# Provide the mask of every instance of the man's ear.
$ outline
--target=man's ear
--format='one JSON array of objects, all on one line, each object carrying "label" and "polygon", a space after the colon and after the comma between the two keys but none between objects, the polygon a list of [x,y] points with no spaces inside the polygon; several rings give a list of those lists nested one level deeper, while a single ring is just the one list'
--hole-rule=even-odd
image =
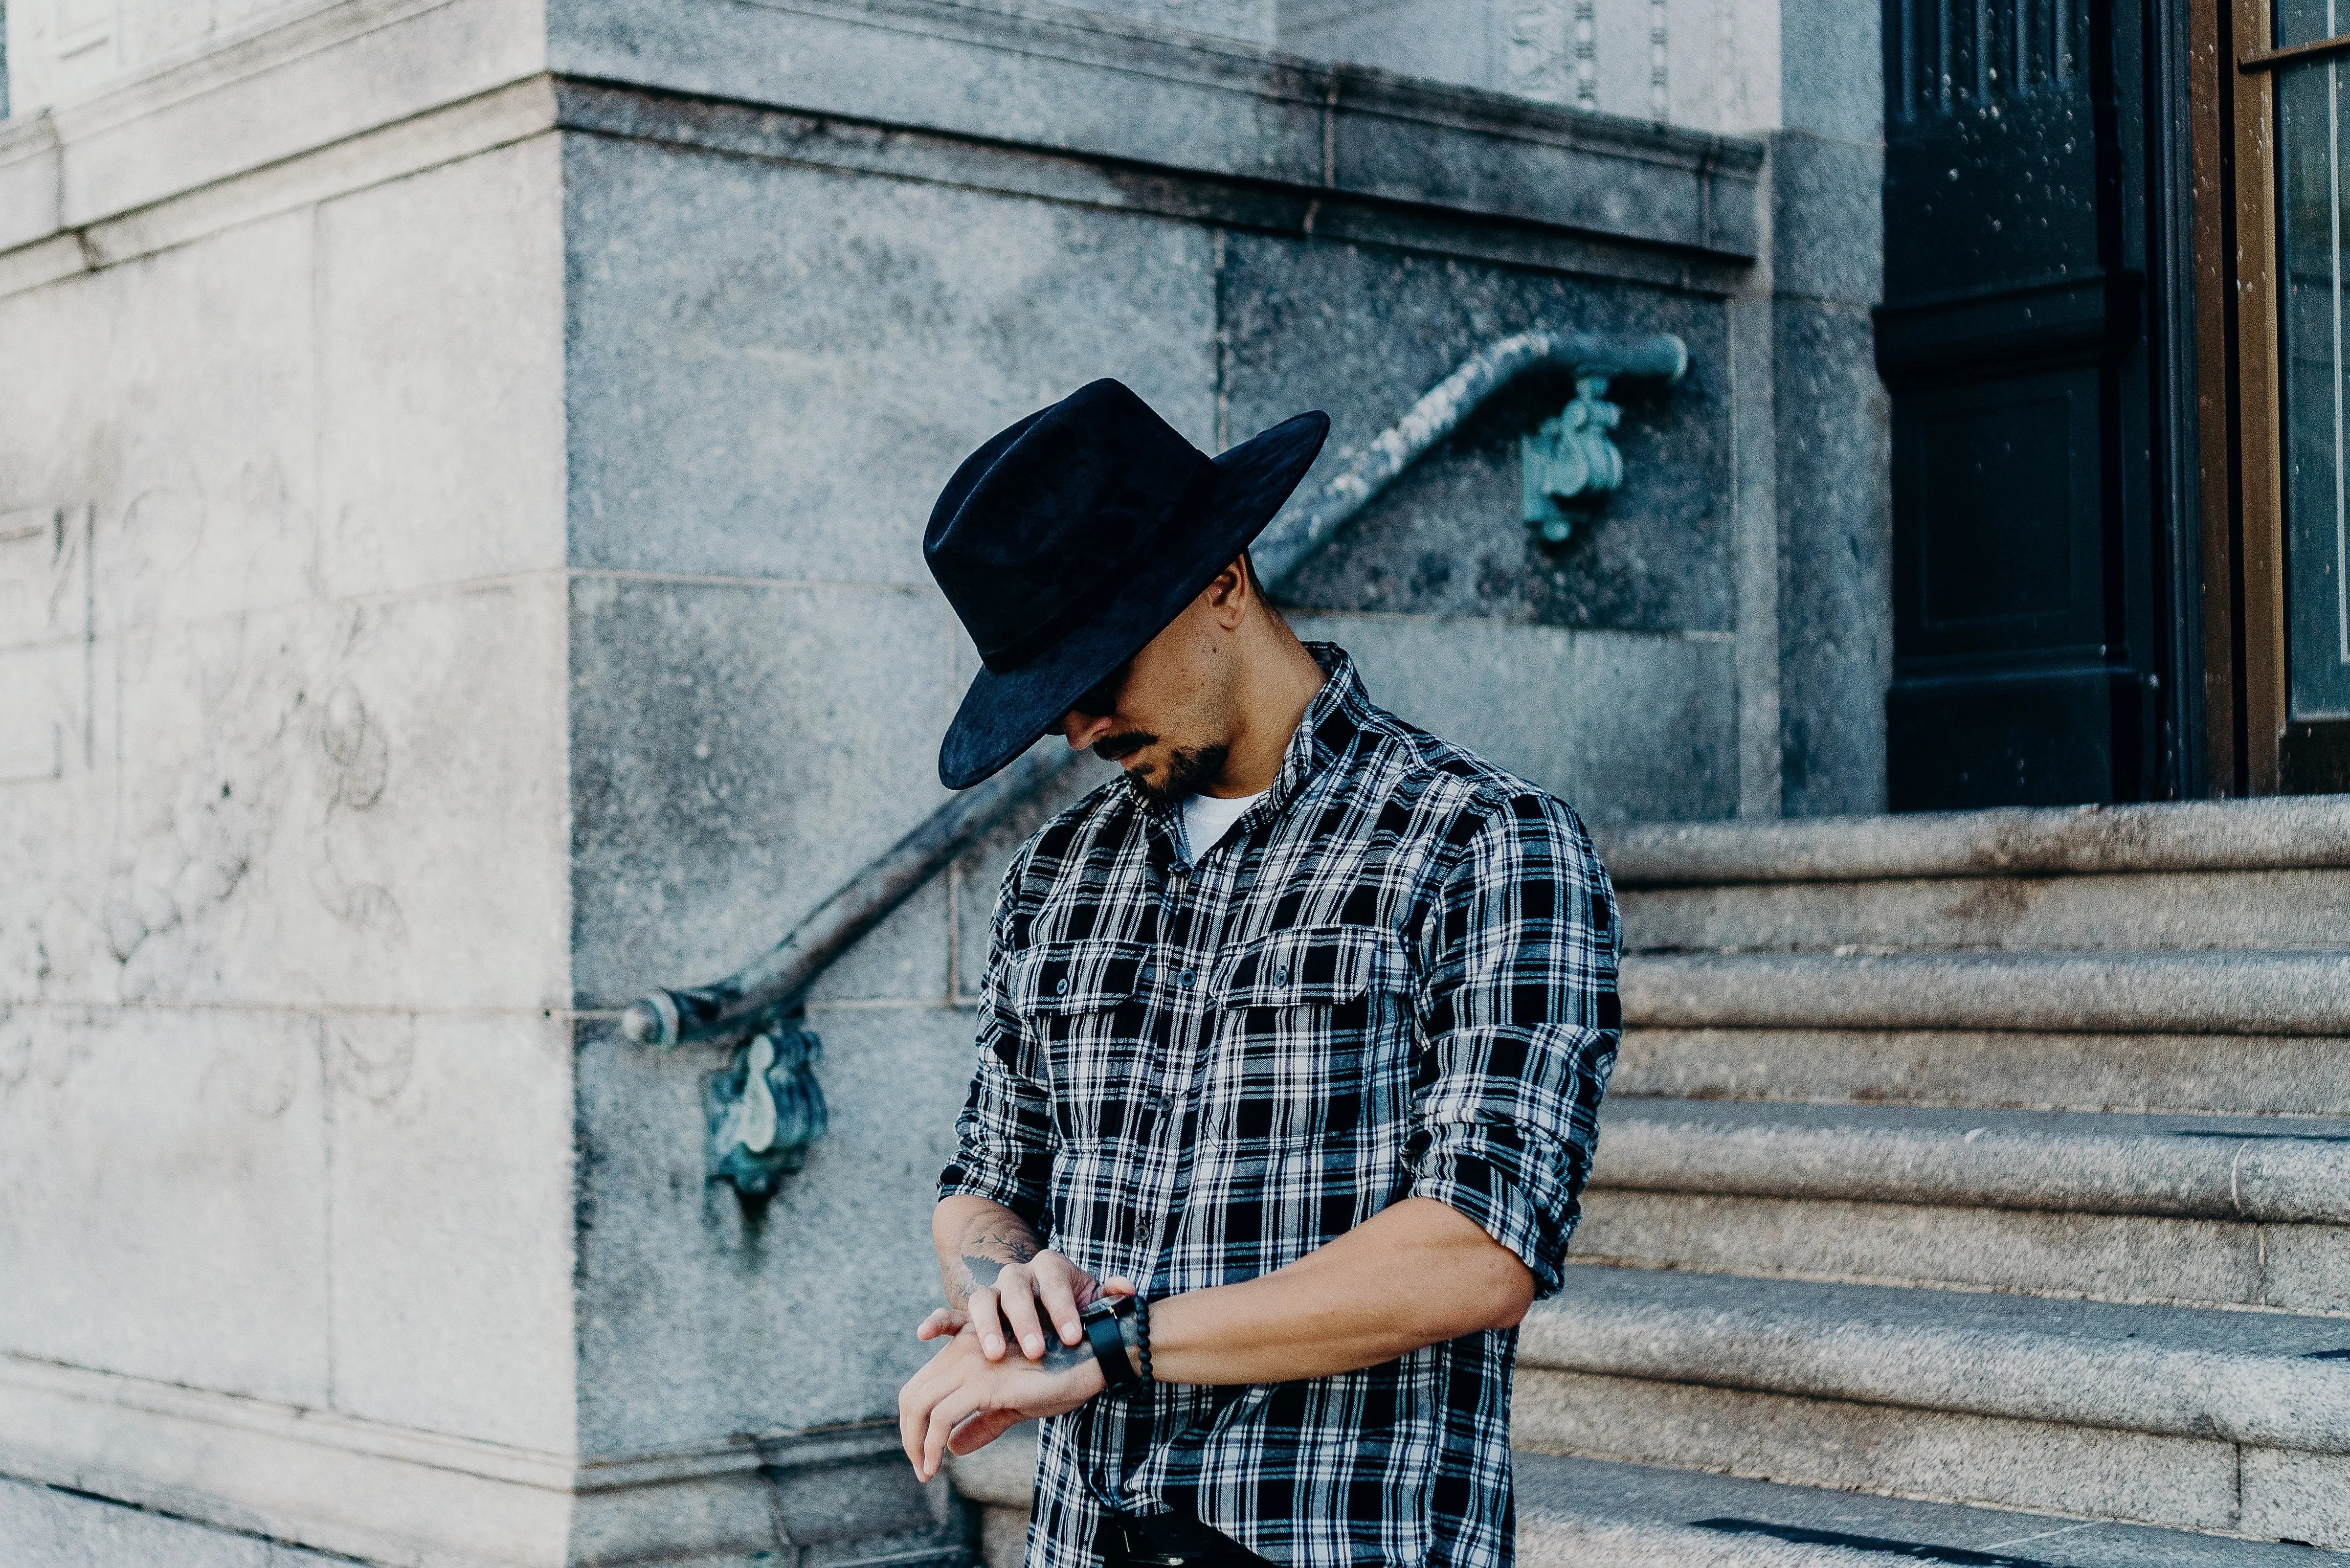
[{"label": "man's ear", "polygon": [[1215,618],[1227,631],[1237,628],[1254,597],[1245,557],[1237,557],[1212,579],[1203,591],[1203,597]]}]

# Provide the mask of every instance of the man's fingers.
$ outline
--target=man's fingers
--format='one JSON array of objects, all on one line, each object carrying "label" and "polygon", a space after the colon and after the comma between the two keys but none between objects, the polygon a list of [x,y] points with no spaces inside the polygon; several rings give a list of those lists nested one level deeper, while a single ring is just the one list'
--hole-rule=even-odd
[{"label": "man's fingers", "polygon": [[1005,1344],[1003,1336],[1000,1319],[1001,1300],[995,1288],[983,1286],[973,1291],[969,1298],[968,1310],[969,1322],[978,1326],[983,1354],[991,1360],[999,1360],[1005,1355]]},{"label": "man's fingers", "polygon": [[[1076,1345],[1082,1336],[1078,1303],[1076,1296],[1072,1273],[1089,1285],[1091,1281],[1074,1269],[1039,1270],[1036,1283],[1037,1294],[1065,1345]],[[1042,1351],[1031,1351],[1032,1357]]]},{"label": "man's fingers", "polygon": [[1033,1273],[1025,1268],[1017,1266],[1005,1269],[998,1279],[1000,1310],[1007,1325],[1019,1340],[1024,1355],[1033,1360],[1045,1354],[1045,1343],[1034,1293],[1039,1286]]},{"label": "man's fingers", "polygon": [[949,1438],[955,1428],[979,1409],[981,1401],[968,1385],[953,1390],[930,1410],[920,1458],[916,1466],[918,1477],[926,1482],[935,1476],[941,1463]]},{"label": "man's fingers", "polygon": [[968,1455],[993,1441],[1026,1417],[1016,1410],[991,1410],[976,1414],[954,1428],[948,1440],[948,1451],[958,1456]]},{"label": "man's fingers", "polygon": [[952,1308],[941,1307],[933,1311],[917,1328],[917,1338],[925,1341],[935,1338],[950,1336],[959,1332],[969,1321],[968,1315]]}]

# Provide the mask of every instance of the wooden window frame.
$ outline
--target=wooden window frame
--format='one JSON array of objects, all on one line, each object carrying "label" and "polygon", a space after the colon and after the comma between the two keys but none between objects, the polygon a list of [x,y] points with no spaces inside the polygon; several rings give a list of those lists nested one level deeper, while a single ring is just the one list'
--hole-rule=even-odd
[{"label": "wooden window frame", "polygon": [[2350,790],[2350,721],[2293,722],[2290,709],[2280,265],[2277,199],[2276,76],[2280,68],[2350,53],[2350,35],[2281,48],[2271,47],[2274,0],[2193,0],[2189,110],[2194,147],[2196,297],[2201,452],[2208,769],[2216,793],[2266,794]]}]

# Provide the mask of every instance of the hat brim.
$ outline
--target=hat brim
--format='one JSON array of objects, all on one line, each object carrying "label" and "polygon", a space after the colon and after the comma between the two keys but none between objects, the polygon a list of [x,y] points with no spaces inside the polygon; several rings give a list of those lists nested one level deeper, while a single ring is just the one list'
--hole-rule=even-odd
[{"label": "hat brim", "polygon": [[967,691],[941,743],[938,774],[946,788],[960,790],[977,784],[1009,764],[1046,732],[1080,696],[1162,631],[1270,523],[1314,462],[1329,430],[1327,415],[1313,411],[1287,421],[1212,459],[1213,477],[1189,515],[1174,522],[1168,549],[1103,600],[1100,607],[1048,649],[1016,670],[1001,672],[983,669]]}]

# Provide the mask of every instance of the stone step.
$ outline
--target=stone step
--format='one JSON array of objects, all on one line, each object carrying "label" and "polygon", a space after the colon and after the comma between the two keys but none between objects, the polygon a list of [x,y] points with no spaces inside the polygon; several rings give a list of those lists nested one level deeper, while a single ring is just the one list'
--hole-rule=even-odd
[{"label": "stone step", "polygon": [[2350,1121],[1720,1103],[1612,1097],[1603,1114],[1603,1139],[1575,1250],[1585,1261],[1654,1268],[2275,1309],[2307,1314],[2350,1313]]},{"label": "stone step", "polygon": [[1789,883],[1631,889],[1621,892],[1626,949],[1631,951],[1691,951],[1884,950],[2169,950],[2325,949],[2338,947],[2350,925],[2350,869],[2027,877],[1917,878],[1842,883]]},{"label": "stone step", "polygon": [[1627,1027],[2064,1032],[2308,1036],[2350,1034],[2350,950],[2225,952],[2129,950],[2104,952],[1756,953],[1726,955],[1628,955],[1620,979]]},{"label": "stone step", "polygon": [[2350,923],[2350,796],[2297,800],[1995,812],[1764,823],[1629,826],[1601,829],[1598,841],[1623,898],[1627,950],[1698,952],[1861,950],[2324,949],[2339,946]]},{"label": "stone step", "polygon": [[1514,1438],[1520,1447],[1556,1453],[1762,1476],[1796,1483],[2065,1513],[2174,1528],[2350,1545],[2350,1324],[2330,1318],[1584,1266],[1570,1271],[1565,1290],[1529,1315],[1522,1334]]},{"label": "stone step", "polygon": [[2159,1112],[2350,1116],[2350,1037],[1999,1030],[1632,1027],[1627,1030],[1609,1092],[1614,1096],[1664,1096],[1691,1098]]},{"label": "stone step", "polygon": [[1716,1474],[1521,1452],[1515,1460],[1519,1562],[1528,1568],[1870,1568],[1922,1563],[1994,1568],[2323,1568],[2344,1559],[2306,1546],[1813,1489]]},{"label": "stone step", "polygon": [[[1856,1568],[1924,1562],[1991,1568],[2322,1568],[2343,1559],[2307,1546],[1808,1488],[1718,1474],[1521,1451],[1514,1458],[1519,1561],[1532,1568]],[[1034,1430],[1022,1428],[976,1455],[949,1461],[956,1490],[981,1510],[981,1559],[990,1568],[1016,1568],[1024,1560],[1035,1451]]]},{"label": "stone step", "polygon": [[1908,814],[1859,817],[1599,826],[1593,832],[1619,888],[1698,887],[1733,884],[1854,882],[1910,878],[2178,874],[2350,867],[2350,794],[2255,800]]}]

